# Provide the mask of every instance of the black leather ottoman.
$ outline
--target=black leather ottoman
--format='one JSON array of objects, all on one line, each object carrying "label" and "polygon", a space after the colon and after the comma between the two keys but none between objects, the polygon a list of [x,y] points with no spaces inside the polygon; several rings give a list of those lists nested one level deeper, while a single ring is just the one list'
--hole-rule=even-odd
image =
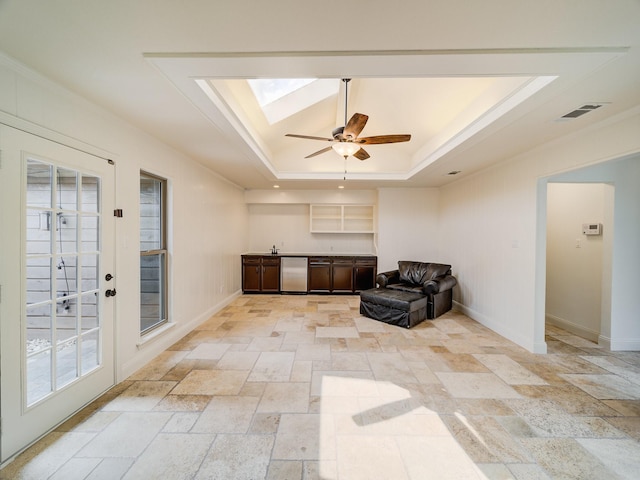
[{"label": "black leather ottoman", "polygon": [[360,292],[360,314],[386,323],[407,328],[411,328],[424,320],[427,316],[427,297],[422,294],[382,288],[376,288]]}]

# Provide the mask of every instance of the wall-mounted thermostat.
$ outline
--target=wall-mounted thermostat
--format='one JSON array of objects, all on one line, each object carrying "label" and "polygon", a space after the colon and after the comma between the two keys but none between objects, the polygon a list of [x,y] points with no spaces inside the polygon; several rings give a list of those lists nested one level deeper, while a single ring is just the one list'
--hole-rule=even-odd
[{"label": "wall-mounted thermostat", "polygon": [[583,224],[582,227],[582,233],[585,235],[601,235],[602,228],[602,224],[598,223],[594,224]]}]

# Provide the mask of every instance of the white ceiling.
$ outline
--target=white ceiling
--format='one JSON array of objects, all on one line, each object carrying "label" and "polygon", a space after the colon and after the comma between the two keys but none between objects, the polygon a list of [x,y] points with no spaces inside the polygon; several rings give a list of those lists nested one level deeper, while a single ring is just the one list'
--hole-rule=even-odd
[{"label": "white ceiling", "polygon": [[[546,142],[640,106],[640,2],[633,0],[601,0],[516,2],[451,0],[390,2],[375,0],[350,0],[348,9],[333,0],[313,4],[291,0],[260,2],[125,0],[103,2],[0,0],[0,51],[120,116],[246,189],[269,188],[277,182],[284,188],[333,188],[343,183],[349,188],[371,188],[383,186],[438,186],[473,173]],[[322,142],[284,137],[285,133],[331,137],[331,130],[344,124],[344,92],[269,127],[244,80],[250,78],[353,78],[349,85],[348,115],[359,112],[370,116],[361,136],[411,133],[410,143],[366,146],[371,158],[363,162],[349,157],[345,184],[345,161],[332,151],[307,160],[303,157],[328,145]],[[562,115],[586,103],[604,103],[598,110],[571,121],[556,121]],[[463,172],[454,177],[446,174],[455,169]]]}]

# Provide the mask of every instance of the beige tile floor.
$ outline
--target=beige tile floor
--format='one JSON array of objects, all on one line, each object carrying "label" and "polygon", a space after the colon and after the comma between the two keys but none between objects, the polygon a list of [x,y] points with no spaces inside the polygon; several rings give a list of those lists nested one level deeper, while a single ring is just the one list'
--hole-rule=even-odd
[{"label": "beige tile floor", "polygon": [[458,312],[452,312],[407,331],[359,316],[358,296],[246,296],[238,299],[130,377],[18,457],[0,473],[1,479],[171,479],[297,479],[348,480],[369,479],[502,479],[640,479],[640,352],[612,352],[555,328],[547,328],[548,355],[533,355]]}]

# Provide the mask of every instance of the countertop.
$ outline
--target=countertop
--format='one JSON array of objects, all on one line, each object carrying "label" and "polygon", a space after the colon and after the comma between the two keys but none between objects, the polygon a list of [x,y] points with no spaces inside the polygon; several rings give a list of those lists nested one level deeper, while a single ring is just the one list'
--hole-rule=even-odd
[{"label": "countertop", "polygon": [[371,253],[350,253],[328,252],[316,252],[312,253],[304,252],[279,252],[276,254],[272,254],[269,252],[249,252],[241,254],[244,256],[265,256],[288,257],[376,257],[376,255]]}]

